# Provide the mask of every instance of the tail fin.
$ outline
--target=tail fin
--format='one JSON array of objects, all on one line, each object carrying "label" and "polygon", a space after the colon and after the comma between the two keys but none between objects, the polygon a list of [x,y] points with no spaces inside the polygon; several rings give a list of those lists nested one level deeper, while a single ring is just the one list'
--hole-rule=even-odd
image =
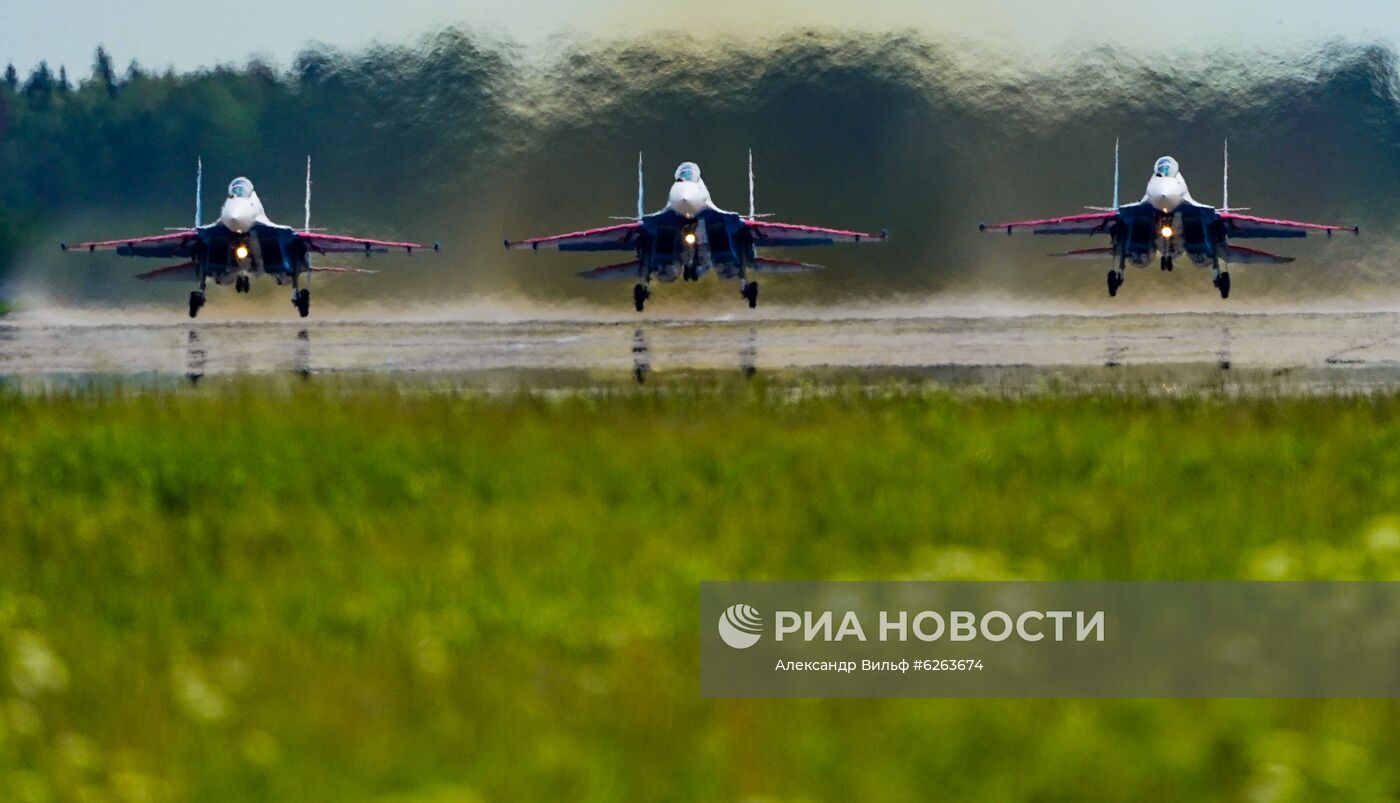
[{"label": "tail fin", "polygon": [[1120,142],[1119,138],[1115,138],[1114,184],[1112,198],[1112,207],[1115,211],[1119,206],[1120,172],[1120,161],[1119,157],[1120,153]]},{"label": "tail fin", "polygon": [[312,188],[311,169],[311,158],[308,154],[306,165],[305,193],[304,210],[304,230],[309,232],[311,219],[311,192]]},{"label": "tail fin", "polygon": [[1120,162],[1119,157],[1120,149],[1119,145],[1120,143],[1119,138],[1115,138],[1114,159],[1114,177],[1113,182],[1112,205],[1107,207],[1093,206],[1087,206],[1086,209],[1102,212],[1115,212],[1118,210],[1120,201],[1119,189],[1120,181]]},{"label": "tail fin", "polygon": [[753,156],[751,147],[748,152],[748,189],[749,211],[748,216],[750,220],[754,219],[756,214],[755,197],[755,182],[753,168]]},{"label": "tail fin", "polygon": [[629,261],[578,272],[574,275],[583,278],[593,280],[617,280],[632,279],[640,277],[641,264],[639,260]]},{"label": "tail fin", "polygon": [[194,225],[196,229],[202,225],[202,155],[197,160],[196,198],[195,199],[195,220]]},{"label": "tail fin", "polygon": [[638,183],[637,200],[637,219],[640,220],[645,216],[644,205],[643,152],[639,150],[637,168]]},{"label": "tail fin", "polygon": [[1278,255],[1256,249],[1239,246],[1231,244],[1224,250],[1223,257],[1226,262],[1234,264],[1285,264],[1293,262],[1295,258]]},{"label": "tail fin", "polygon": [[1224,142],[1223,186],[1221,207],[1216,211],[1221,212],[1239,212],[1248,211],[1248,207],[1235,208],[1230,206],[1229,199],[1229,159],[1228,138]]},{"label": "tail fin", "polygon": [[757,257],[754,261],[753,269],[759,272],[775,274],[790,274],[803,273],[821,270],[822,266],[820,265],[791,260]]}]

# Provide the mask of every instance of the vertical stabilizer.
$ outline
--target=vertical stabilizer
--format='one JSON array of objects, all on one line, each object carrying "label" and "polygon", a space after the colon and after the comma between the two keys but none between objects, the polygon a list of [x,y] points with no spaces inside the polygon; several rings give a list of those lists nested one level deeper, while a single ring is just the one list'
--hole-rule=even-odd
[{"label": "vertical stabilizer", "polygon": [[638,155],[637,170],[638,183],[637,194],[637,219],[640,220],[645,216],[644,205],[644,185],[643,162],[643,152],[639,151]]},{"label": "vertical stabilizer", "polygon": [[1223,185],[1222,208],[1228,210],[1229,206],[1228,184],[1229,180],[1229,167],[1228,138],[1224,143],[1224,162]]},{"label": "vertical stabilizer", "polygon": [[195,201],[195,220],[194,224],[195,228],[199,228],[202,224],[202,156],[197,158],[196,198]]},{"label": "vertical stabilizer", "polygon": [[306,165],[305,191],[304,210],[304,226],[303,230],[309,231],[311,219],[311,192],[312,188],[311,169],[311,158],[308,154]]},{"label": "vertical stabilizer", "polygon": [[1119,148],[1120,142],[1119,138],[1115,138],[1115,157],[1113,187],[1112,202],[1112,207],[1115,211],[1119,206],[1120,169]]},{"label": "vertical stabilizer", "polygon": [[755,182],[753,168],[753,156],[751,147],[748,152],[748,193],[749,209],[748,218],[751,220],[755,219],[756,214],[755,197]]}]

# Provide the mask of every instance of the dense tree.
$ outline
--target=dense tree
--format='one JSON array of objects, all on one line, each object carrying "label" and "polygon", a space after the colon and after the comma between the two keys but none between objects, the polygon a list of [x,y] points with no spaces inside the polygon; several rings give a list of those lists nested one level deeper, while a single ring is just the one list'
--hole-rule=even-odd
[{"label": "dense tree", "polygon": [[9,89],[14,90],[18,89],[18,73],[13,63],[8,64],[4,73],[4,82]]},{"label": "dense tree", "polygon": [[41,108],[47,106],[53,91],[53,78],[46,61],[41,61],[26,81],[23,90],[24,94],[31,104]]},{"label": "dense tree", "polygon": [[112,60],[104,47],[98,46],[94,58],[92,78],[96,85],[110,97],[115,98],[118,91],[117,82]]}]

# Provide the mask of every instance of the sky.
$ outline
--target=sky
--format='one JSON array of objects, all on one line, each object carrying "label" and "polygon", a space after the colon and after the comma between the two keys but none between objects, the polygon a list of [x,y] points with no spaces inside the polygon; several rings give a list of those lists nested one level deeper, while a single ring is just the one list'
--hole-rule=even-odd
[{"label": "sky", "polygon": [[1049,0],[1033,5],[1021,0],[763,0],[707,0],[703,3],[680,3],[673,0],[381,0],[125,0],[5,0],[0,5],[0,58],[26,71],[42,59],[85,76],[97,44],[105,45],[120,66],[135,58],[149,68],[190,69],[224,63],[240,63],[255,55],[277,64],[288,64],[297,51],[312,41],[353,49],[377,41],[400,45],[450,23],[529,44],[542,44],[561,34],[584,37],[637,35],[648,32],[685,30],[766,33],[798,27],[849,28],[864,30],[914,29],[936,37],[968,38],[999,50],[1042,56],[1098,44],[1110,44],[1148,53],[1207,48],[1268,48],[1338,38],[1400,44],[1400,3],[1387,0],[1177,0],[1155,11],[1141,3],[1105,3],[1100,0]]}]

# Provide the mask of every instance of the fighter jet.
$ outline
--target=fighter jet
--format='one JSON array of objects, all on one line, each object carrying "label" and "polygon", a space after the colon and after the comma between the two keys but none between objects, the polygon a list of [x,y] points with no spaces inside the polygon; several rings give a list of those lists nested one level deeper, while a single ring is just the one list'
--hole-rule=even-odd
[{"label": "fighter jet", "polygon": [[1229,207],[1229,150],[1226,142],[1222,207],[1216,208],[1193,200],[1175,159],[1167,155],[1157,160],[1141,202],[1118,205],[1118,149],[1115,143],[1114,193],[1112,207],[1090,207],[1092,213],[1053,218],[980,225],[981,230],[1013,232],[1024,229],[1034,234],[1106,234],[1110,239],[1110,246],[1073,250],[1051,256],[1074,259],[1116,259],[1116,268],[1107,271],[1108,294],[1115,297],[1124,282],[1125,265],[1145,267],[1158,254],[1162,271],[1172,271],[1175,256],[1186,255],[1197,267],[1213,266],[1213,283],[1223,299],[1229,297],[1231,286],[1230,274],[1220,264],[1280,264],[1294,259],[1234,244],[1233,240],[1306,237],[1309,232],[1321,232],[1330,238],[1334,232],[1344,231],[1359,235],[1359,228],[1274,219],[1241,214],[1248,209]]},{"label": "fighter jet", "polygon": [[749,215],[722,210],[714,204],[696,163],[684,162],[676,169],[665,209],[647,215],[644,211],[642,155],[638,159],[637,215],[620,224],[558,235],[505,242],[506,249],[531,249],[551,248],[563,251],[632,251],[636,259],[577,273],[585,279],[636,279],[633,295],[635,310],[642,311],[650,295],[653,278],[670,283],[677,280],[696,281],[713,269],[720,278],[740,280],[740,295],[751,308],[757,307],[759,284],[752,276],[756,273],[799,273],[819,269],[819,265],[756,256],[756,248],[826,245],[838,242],[884,242],[889,234],[883,230],[879,234],[765,221],[755,211],[752,151],[749,155]]},{"label": "fighter jet", "polygon": [[312,265],[312,254],[347,253],[382,253],[401,250],[408,254],[427,248],[438,251],[439,245],[425,246],[414,243],[385,241],[323,233],[310,227],[311,161],[307,158],[305,218],[302,230],[270,222],[251,181],[240,176],[231,182],[217,222],[202,224],[202,159],[197,165],[195,226],[153,236],[59,245],[65,251],[114,250],[123,257],[181,258],[187,261],[135,275],[147,281],[178,281],[196,284],[189,297],[189,317],[194,318],[206,302],[206,282],[211,279],[218,285],[233,284],[238,293],[250,293],[252,277],[260,274],[272,276],[279,285],[292,284],[291,300],[302,318],[310,315],[310,277],[313,272],[375,273],[369,270]]}]

